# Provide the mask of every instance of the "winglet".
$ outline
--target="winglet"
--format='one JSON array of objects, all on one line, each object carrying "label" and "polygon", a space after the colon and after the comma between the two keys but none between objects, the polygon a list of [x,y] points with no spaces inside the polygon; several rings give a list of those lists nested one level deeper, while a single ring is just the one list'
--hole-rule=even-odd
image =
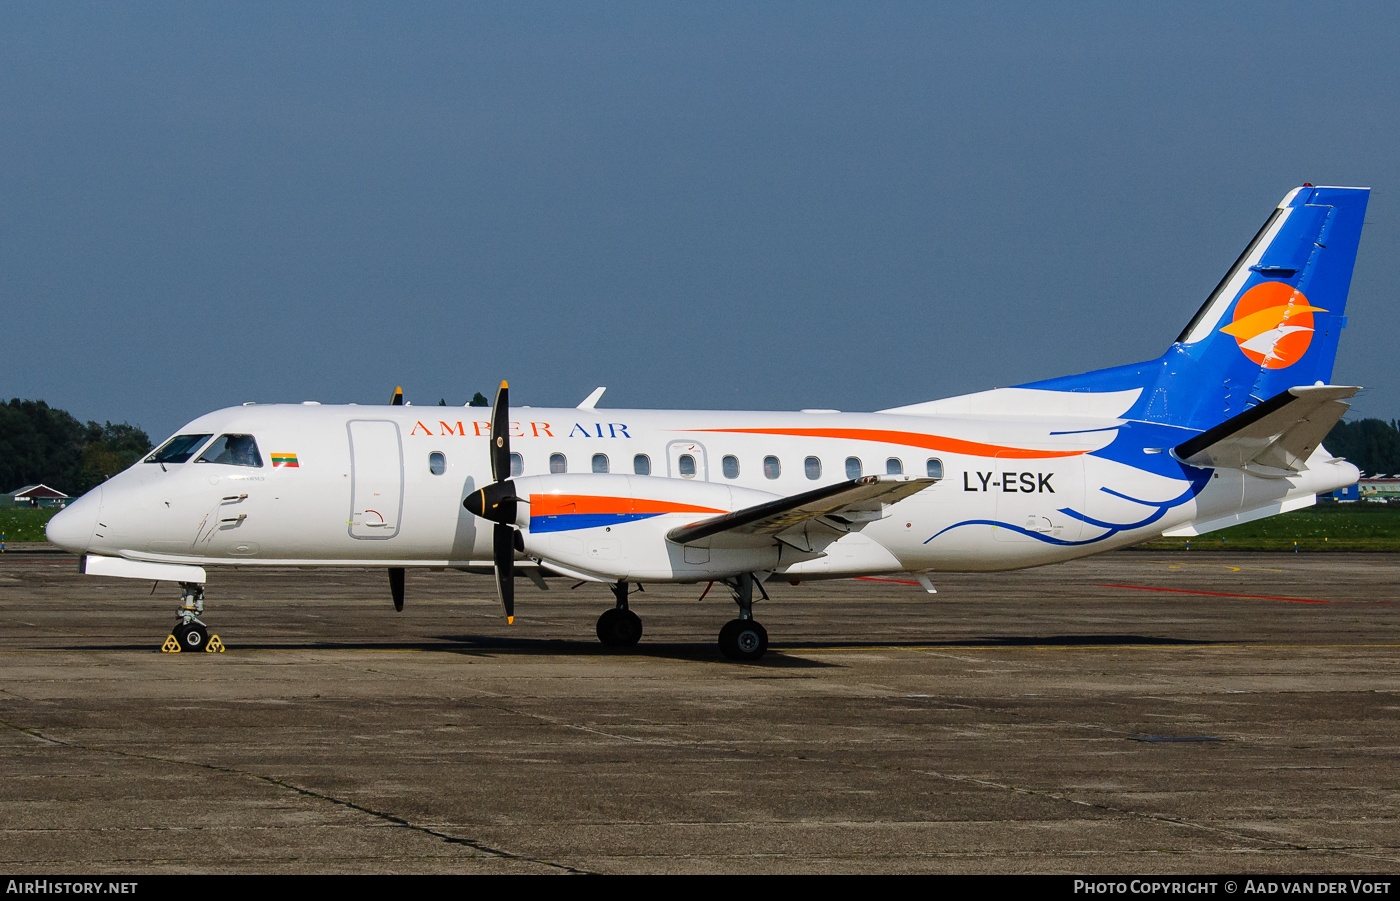
[{"label": "winglet", "polygon": [[399,406],[404,404],[403,390],[401,386],[395,388],[395,390],[391,399],[391,405]]}]

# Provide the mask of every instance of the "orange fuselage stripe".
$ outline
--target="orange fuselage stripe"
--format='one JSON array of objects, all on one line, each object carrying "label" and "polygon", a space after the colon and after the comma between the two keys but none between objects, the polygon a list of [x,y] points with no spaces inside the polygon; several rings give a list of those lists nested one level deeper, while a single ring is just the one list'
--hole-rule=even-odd
[{"label": "orange fuselage stripe", "polygon": [[792,428],[788,429],[698,429],[693,431],[842,439],[894,444],[973,456],[1024,459],[1056,458],[1083,455],[1088,450],[1048,450],[1008,447],[920,433],[890,430],[860,429],[819,429]]},{"label": "orange fuselage stripe", "polygon": [[727,511],[721,509],[652,499],[598,496],[531,494],[530,499],[531,516],[553,516],[587,514],[653,514],[676,513],[722,513]]}]

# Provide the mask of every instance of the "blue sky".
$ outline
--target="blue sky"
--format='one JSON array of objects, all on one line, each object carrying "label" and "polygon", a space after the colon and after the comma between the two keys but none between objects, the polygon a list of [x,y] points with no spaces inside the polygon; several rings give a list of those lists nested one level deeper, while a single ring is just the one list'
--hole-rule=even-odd
[{"label": "blue sky", "polygon": [[571,405],[606,384],[604,406],[870,410],[1151,358],[1167,347],[1286,190],[1303,182],[1374,186],[1334,382],[1367,386],[1351,416],[1400,417],[1400,386],[1392,351],[1400,209],[1400,12],[1388,4],[499,3],[239,4],[0,4],[0,308],[5,312],[0,394],[43,399],[84,419],[131,421],[160,439],[203,411],[246,401],[385,402],[399,383],[414,403],[460,402],[508,377],[517,404]]}]

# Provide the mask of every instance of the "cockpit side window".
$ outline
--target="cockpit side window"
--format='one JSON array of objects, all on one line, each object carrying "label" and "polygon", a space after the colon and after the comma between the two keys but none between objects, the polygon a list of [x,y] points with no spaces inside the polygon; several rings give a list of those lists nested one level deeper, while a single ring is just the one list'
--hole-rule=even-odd
[{"label": "cockpit side window", "polygon": [[212,436],[208,434],[186,434],[173,437],[146,458],[144,462],[150,463],[173,464],[185,463]]},{"label": "cockpit side window", "polygon": [[226,434],[215,440],[196,462],[201,463],[216,463],[261,468],[263,463],[253,436],[244,434]]}]

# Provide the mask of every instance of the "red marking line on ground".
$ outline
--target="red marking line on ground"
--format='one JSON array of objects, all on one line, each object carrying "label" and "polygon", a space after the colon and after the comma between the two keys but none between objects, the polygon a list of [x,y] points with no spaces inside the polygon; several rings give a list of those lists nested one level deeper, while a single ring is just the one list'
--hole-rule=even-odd
[{"label": "red marking line on ground", "polygon": [[874,577],[854,577],[854,579],[864,581],[872,581],[908,585],[921,585],[916,581],[912,581],[893,579]]},{"label": "red marking line on ground", "polygon": [[1224,597],[1271,600],[1313,604],[1330,604],[1335,602],[1326,600],[1276,596],[1265,596],[1181,589],[1121,584],[1105,584],[1098,587],[1165,592]]}]

